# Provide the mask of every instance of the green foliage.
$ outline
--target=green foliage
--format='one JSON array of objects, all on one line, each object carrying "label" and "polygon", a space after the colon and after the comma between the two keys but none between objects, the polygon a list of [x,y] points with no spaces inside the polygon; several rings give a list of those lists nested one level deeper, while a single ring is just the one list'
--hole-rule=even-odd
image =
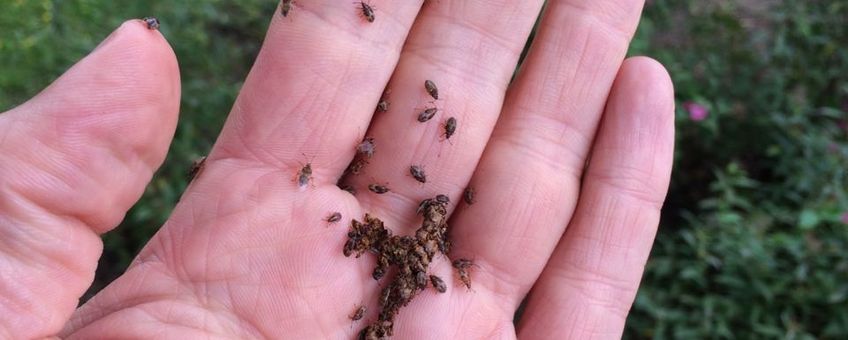
[{"label": "green foliage", "polygon": [[[843,1],[739,0],[735,1],[653,0],[649,5],[630,51],[655,57],[667,66],[674,80],[678,98],[678,131],[675,172],[658,239],[625,333],[625,338],[792,338],[846,338],[848,329],[848,225],[841,218],[848,210],[848,80],[848,24],[848,3]],[[186,185],[186,173],[192,160],[207,153],[220,129],[263,38],[275,2],[255,0],[150,1],[108,0],[49,1],[0,0],[5,10],[0,15],[0,111],[28,99],[91,50],[124,19],[152,15],[159,17],[165,34],[179,58],[183,84],[180,124],[168,157],[141,200],[118,229],[104,237],[105,248],[92,293],[100,289],[123,271],[131,259],[166,219]],[[682,103],[695,102],[711,111],[704,121],[692,121]]]},{"label": "green foliage", "polygon": [[[848,210],[848,126],[848,75],[848,25],[848,3],[836,1],[759,1],[713,2],[668,0],[648,6],[633,52],[655,56],[668,67],[674,80],[678,102],[678,132],[675,171],[661,229],[625,334],[627,338],[683,339],[722,338],[786,338],[790,339],[845,338],[848,334],[848,224],[840,219]],[[711,110],[707,120],[692,121],[682,103],[695,102]]]}]

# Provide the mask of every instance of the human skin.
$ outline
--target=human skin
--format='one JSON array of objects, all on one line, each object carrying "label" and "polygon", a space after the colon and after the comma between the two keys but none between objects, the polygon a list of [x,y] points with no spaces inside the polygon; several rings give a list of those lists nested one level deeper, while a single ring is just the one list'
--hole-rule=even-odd
[{"label": "human skin", "polygon": [[[429,271],[447,281],[447,293],[426,289],[397,315],[394,335],[399,339],[552,338],[573,339],[620,338],[652,244],[669,180],[673,150],[673,86],[663,66],[646,57],[624,58],[644,2],[635,0],[549,0],[531,50],[514,80],[515,65],[544,1],[476,0],[400,1],[374,0],[376,20],[368,24],[347,1],[298,1],[285,18],[275,11],[265,42],[202,172],[186,190],[170,218],[120,277],[78,309],[78,299],[91,283],[102,248],[100,235],[117,226],[163,160],[177,124],[181,82],[176,59],[164,37],[138,20],[126,21],[95,50],[31,100],[0,115],[0,338],[351,338],[375,316],[380,285],[371,278],[372,255],[357,260],[342,256],[348,222],[372,212],[399,234],[415,230],[418,201],[442,193],[450,196],[452,257],[474,259],[471,290],[462,287],[447,257],[437,256]],[[354,197],[335,185],[365,135],[375,138],[377,149],[364,174],[346,179],[360,191]],[[426,124],[416,121],[419,108],[434,104],[422,85],[427,78],[439,85],[438,114]],[[310,160],[314,177],[306,188],[298,187],[294,176]],[[441,124],[450,116],[458,118],[457,133],[445,142]],[[425,165],[427,184],[419,184],[407,173],[411,164]],[[468,182],[478,190],[474,206],[458,203]],[[373,113],[386,85],[390,88],[388,113]],[[391,192],[377,196],[364,188],[375,181],[390,186]],[[363,302],[371,308],[355,325],[347,318]],[[332,212],[342,212],[342,222],[330,226],[323,220]],[[527,305],[519,323],[513,324],[513,314],[527,296]]]}]

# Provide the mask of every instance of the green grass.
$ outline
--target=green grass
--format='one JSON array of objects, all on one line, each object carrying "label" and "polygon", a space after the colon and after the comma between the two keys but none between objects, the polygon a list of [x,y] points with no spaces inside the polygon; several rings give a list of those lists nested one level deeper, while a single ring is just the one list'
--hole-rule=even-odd
[{"label": "green grass", "polygon": [[[678,339],[731,338],[839,339],[848,337],[848,224],[841,219],[848,210],[848,51],[848,3],[842,1],[739,0],[735,1],[651,0],[632,46],[631,54],[651,55],[665,64],[672,75],[677,93],[677,147],[673,179],[658,238],[625,333],[626,338]],[[5,0],[0,19],[0,110],[8,109],[32,96],[88,52],[125,19],[156,14],[163,23],[161,30],[175,49],[182,70],[183,92],[180,123],[169,156],[140,201],[117,230],[104,236],[105,249],[91,294],[119,275],[146,241],[164,222],[186,184],[186,172],[193,158],[208,153],[260,45],[271,13],[277,4],[272,1],[111,1],[107,0],[41,1]],[[692,121],[682,103],[695,102],[710,110],[704,121]]]}]

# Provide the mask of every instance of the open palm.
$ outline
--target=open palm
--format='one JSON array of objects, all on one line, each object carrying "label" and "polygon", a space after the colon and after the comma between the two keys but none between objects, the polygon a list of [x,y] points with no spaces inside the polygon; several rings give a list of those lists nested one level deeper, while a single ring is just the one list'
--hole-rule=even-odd
[{"label": "open palm", "polygon": [[[176,59],[162,36],[135,19],[125,23],[102,44],[37,97],[0,117],[0,338],[31,338],[57,335],[69,338],[350,338],[376,317],[378,293],[390,278],[373,281],[374,257],[369,253],[358,259],[342,255],[350,221],[370,213],[384,220],[396,234],[410,234],[421,222],[415,211],[420,200],[440,194],[449,195],[451,257],[473,259],[471,290],[462,286],[445,256],[437,256],[428,270],[448,283],[446,294],[427,288],[399,313],[393,333],[399,338],[619,338],[650,250],[669,179],[673,145],[672,86],[662,66],[647,58],[623,59],[643,6],[640,0],[549,0],[533,45],[520,71],[512,78],[524,44],[544,1],[495,0],[374,1],[376,21],[368,23],[348,0],[297,1],[285,17],[275,12],[263,47],[205,167],[189,187],[171,217],[121,277],[76,311],[77,300],[91,282],[102,246],[98,235],[117,225],[162,161],[176,126],[180,92]],[[376,153],[360,174],[342,178],[357,190],[355,196],[335,186],[365,136],[375,139]],[[309,185],[301,188],[293,178],[308,161],[314,171]],[[469,183],[478,191],[475,204],[457,203]],[[428,183],[417,183],[408,172],[411,165],[423,165]],[[449,116],[458,119],[456,133],[446,141],[442,130]],[[417,122],[418,112],[434,106],[440,111],[429,122]],[[440,97],[434,101],[423,88],[427,78],[438,85]],[[363,302],[370,308],[361,322],[347,318]],[[528,303],[519,324],[513,324],[513,314],[529,292]],[[370,183],[385,184],[391,191],[381,195],[366,190]],[[385,87],[389,111],[374,113]],[[337,225],[323,221],[334,211],[344,216]]]}]

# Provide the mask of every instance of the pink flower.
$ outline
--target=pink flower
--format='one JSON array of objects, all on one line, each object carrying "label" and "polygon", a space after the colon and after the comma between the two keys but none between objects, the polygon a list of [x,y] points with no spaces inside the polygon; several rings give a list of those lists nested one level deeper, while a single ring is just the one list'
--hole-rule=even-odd
[{"label": "pink flower", "polygon": [[709,110],[704,106],[700,104],[690,101],[683,103],[683,108],[689,112],[689,117],[692,121],[696,121],[696,122],[705,120],[709,114]]},{"label": "pink flower", "polygon": [[844,212],[841,217],[841,221],[845,224],[848,224],[848,212]]}]

